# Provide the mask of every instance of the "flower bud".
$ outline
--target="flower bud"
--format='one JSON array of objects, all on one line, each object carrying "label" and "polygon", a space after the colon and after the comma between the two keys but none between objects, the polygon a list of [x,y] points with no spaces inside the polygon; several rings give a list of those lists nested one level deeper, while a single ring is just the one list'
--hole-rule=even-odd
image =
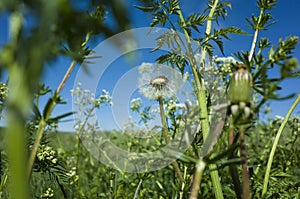
[{"label": "flower bud", "polygon": [[238,65],[238,69],[233,75],[230,82],[228,93],[230,102],[236,104],[234,103],[245,102],[250,102],[252,99],[252,77],[244,65]]}]

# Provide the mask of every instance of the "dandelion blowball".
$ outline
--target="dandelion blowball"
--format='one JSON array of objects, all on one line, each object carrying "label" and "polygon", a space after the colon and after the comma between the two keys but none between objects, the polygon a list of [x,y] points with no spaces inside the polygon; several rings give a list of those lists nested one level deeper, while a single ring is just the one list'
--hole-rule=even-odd
[{"label": "dandelion blowball", "polygon": [[140,93],[149,99],[157,100],[160,98],[166,99],[175,96],[183,86],[186,80],[185,79],[180,72],[170,67],[158,64],[146,63],[142,63],[139,69],[140,76],[138,85]]},{"label": "dandelion blowball", "polygon": [[169,81],[167,77],[165,76],[159,76],[157,77],[152,80],[150,80],[150,85],[160,90],[161,89],[167,85]]}]

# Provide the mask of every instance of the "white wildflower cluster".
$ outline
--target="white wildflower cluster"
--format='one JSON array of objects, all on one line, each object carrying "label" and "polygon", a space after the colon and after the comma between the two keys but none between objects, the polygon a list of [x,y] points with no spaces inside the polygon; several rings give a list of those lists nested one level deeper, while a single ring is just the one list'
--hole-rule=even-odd
[{"label": "white wildflower cluster", "polygon": [[151,109],[151,113],[159,113],[160,111],[159,107],[152,107]]},{"label": "white wildflower cluster", "polygon": [[79,82],[75,89],[73,89],[72,88],[71,93],[74,99],[75,103],[82,107],[87,107],[91,106],[97,108],[101,107],[101,105],[112,105],[112,99],[109,93],[109,92],[104,89],[103,88],[102,93],[99,97],[95,97],[95,94],[90,92],[90,90],[82,90],[81,86],[83,85],[80,83]]},{"label": "white wildflower cluster", "polygon": [[176,112],[177,108],[177,101],[174,97],[173,99],[169,100],[168,101],[164,106],[165,106],[167,116],[168,115]]},{"label": "white wildflower cluster", "polygon": [[137,111],[138,113],[142,104],[142,99],[140,98],[135,98],[131,100],[130,105],[130,109],[133,111]]},{"label": "white wildflower cluster", "polygon": [[160,98],[165,98],[163,99],[169,98],[175,96],[182,87],[185,81],[180,72],[176,70],[166,66],[158,64],[146,63],[142,63],[139,69],[140,76],[138,85],[140,90],[139,90],[142,95],[149,99],[157,100]]},{"label": "white wildflower cluster", "polygon": [[56,152],[52,147],[44,145],[40,145],[37,152],[37,159],[40,161],[45,161],[49,162],[53,164],[56,164],[58,160],[56,157]]},{"label": "white wildflower cluster", "polygon": [[54,190],[52,188],[48,188],[41,196],[41,198],[45,199],[49,199],[54,197]]},{"label": "white wildflower cluster", "polygon": [[69,179],[70,186],[71,185],[75,184],[78,180],[79,179],[79,175],[77,175],[76,168],[77,167],[72,167],[70,171],[67,173],[65,174],[69,177],[70,181]]},{"label": "white wildflower cluster", "polygon": [[232,69],[233,65],[235,65],[239,63],[235,58],[230,56],[226,57],[219,57],[215,56],[214,58],[213,56],[213,62],[217,64],[221,74],[223,74],[224,78],[228,73],[231,77],[233,73],[233,67]]},{"label": "white wildflower cluster", "polygon": [[95,104],[97,104],[99,108],[100,105],[112,105],[112,99],[109,93],[109,92],[104,89],[102,91],[102,96],[101,94],[99,98],[95,100]]},{"label": "white wildflower cluster", "polygon": [[214,57],[214,61],[217,62],[221,62],[229,64],[235,64],[239,62],[233,57],[229,56],[227,57]]},{"label": "white wildflower cluster", "polygon": [[[199,69],[201,74],[203,74],[204,78],[210,77],[214,77],[219,76],[219,72],[215,64],[207,63],[206,64],[205,62],[204,67],[200,67]],[[195,58],[198,65],[200,66],[201,65],[200,61],[201,63],[201,54],[197,53],[196,55],[195,53]]]}]

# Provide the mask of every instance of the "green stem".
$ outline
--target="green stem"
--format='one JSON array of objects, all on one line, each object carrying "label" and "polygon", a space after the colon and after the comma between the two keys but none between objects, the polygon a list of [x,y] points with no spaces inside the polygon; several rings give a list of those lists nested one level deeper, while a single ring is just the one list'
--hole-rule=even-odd
[{"label": "green stem", "polygon": [[189,195],[189,199],[197,199],[198,194],[202,178],[203,173],[205,169],[206,163],[201,159],[199,159],[196,164],[196,170],[194,175],[193,184],[190,196]]},{"label": "green stem", "polygon": [[[10,92],[7,99],[7,132],[6,134],[8,143],[7,148],[8,152],[9,170],[9,178],[10,198],[18,199],[19,198],[27,199],[29,196],[29,189],[25,166],[27,157],[26,135],[24,119],[28,113],[31,101],[30,90],[24,70],[27,70],[25,63],[21,63],[13,58],[12,60],[8,59],[6,63],[11,84],[10,87]],[[16,57],[16,50],[23,23],[23,15],[22,11],[15,10],[17,11],[12,12],[9,18],[10,25],[9,29],[12,51],[11,53],[12,57]]]},{"label": "green stem", "polygon": [[62,144],[58,131],[56,130],[55,132],[57,141],[59,145],[59,146],[63,153],[65,153],[65,150]]},{"label": "green stem", "polygon": [[[236,195],[237,199],[241,199],[242,197],[242,190],[241,183],[240,183],[238,171],[236,165],[232,164],[230,164],[229,167],[229,172],[231,176],[233,182],[234,188]],[[234,143],[234,131],[233,120],[231,117],[231,121],[229,129],[228,144],[228,148],[230,148]],[[234,153],[236,152],[232,151],[228,156],[229,161],[230,159],[234,158]]]},{"label": "green stem", "polygon": [[93,105],[93,108],[91,108],[86,116],[84,121],[77,133],[77,137],[76,152],[76,160],[75,164],[76,172],[78,172],[79,163],[79,159],[80,145],[81,142],[80,137],[84,130],[84,128],[86,125],[88,121],[88,120],[91,116],[95,108]]},{"label": "green stem", "polygon": [[[166,145],[169,145],[170,141],[168,134],[168,131],[166,121],[165,113],[163,105],[163,101],[162,97],[159,97],[158,99],[160,110],[161,122],[162,122],[164,138],[165,138]],[[175,159],[172,163],[178,178],[179,178],[180,181],[183,181],[184,180],[178,164],[177,163]]]},{"label": "green stem", "polygon": [[298,96],[290,108],[285,117],[278,131],[273,144],[272,149],[270,153],[267,165],[267,168],[265,173],[264,182],[263,186],[262,197],[266,194],[267,190],[267,186],[268,186],[269,179],[272,163],[279,140],[285,126],[286,125],[291,114],[299,102],[300,100],[300,94],[299,92]]},{"label": "green stem", "polygon": [[[3,173],[2,177],[1,175],[0,188],[0,193],[2,193],[3,191],[8,178],[7,171],[6,169]],[[0,194],[0,199],[1,199],[2,195]]]},{"label": "green stem", "polygon": [[[49,119],[54,108],[56,104],[56,100],[54,99],[53,99],[47,112],[44,117],[44,118],[41,119],[39,123],[39,129],[38,127],[36,138],[33,145],[30,155],[27,168],[27,176],[29,180],[31,173],[34,161],[35,161],[36,154],[42,138],[43,137],[44,129],[45,129],[47,120]],[[58,87],[55,93],[54,97],[57,97],[60,93],[66,82],[73,70],[77,62],[78,61],[73,60],[66,73]]]},{"label": "green stem", "polygon": [[29,180],[30,178],[30,177],[34,161],[35,161],[36,154],[41,140],[43,135],[44,129],[46,125],[46,123],[42,118],[40,122],[39,123],[39,127],[36,136],[35,141],[32,147],[30,156],[28,161],[27,172],[27,176]]},{"label": "green stem", "polygon": [[[215,0],[213,5],[209,13],[207,23],[205,34],[205,35],[209,35],[211,34],[212,26],[213,15],[214,15],[216,9],[219,2],[219,0]],[[202,63],[204,64],[205,63],[205,59],[207,52],[205,47],[202,51],[200,58],[200,62],[202,65]],[[205,38],[205,41],[207,41],[207,38]]]},{"label": "green stem", "polygon": [[250,62],[254,54],[254,51],[256,46],[259,30],[260,30],[259,25],[261,23],[262,17],[264,13],[264,9],[261,9],[260,12],[257,24],[257,28],[256,26],[255,30],[251,46],[250,53],[249,51],[248,61]]},{"label": "green stem", "polygon": [[143,180],[144,179],[140,179],[140,180],[137,187],[135,191],[134,198],[132,199],[137,199],[138,198],[138,194],[142,184]]},{"label": "green stem", "polygon": [[[260,11],[257,24],[257,28],[256,26],[255,29],[252,42],[248,58],[248,61],[251,62],[252,58],[253,57],[256,44],[257,43],[258,33],[260,31],[259,24],[260,24],[264,13],[264,9],[262,8]],[[257,65],[256,64],[255,70],[253,74],[256,74],[258,70],[259,66]]]},{"label": "green stem", "polygon": [[[197,99],[199,106],[200,110],[201,126],[204,140],[206,139],[210,129],[209,125],[207,105],[206,91],[203,80],[199,75],[199,73],[197,65],[193,51],[191,45],[191,40],[187,31],[184,28],[184,34],[188,45],[189,55],[192,70],[197,89]],[[224,199],[223,195],[220,181],[218,171],[216,165],[212,164],[209,165],[210,171],[210,173],[212,180],[214,192],[217,199]],[[214,13],[218,4],[219,0],[215,0],[213,5],[209,13],[206,30],[205,32],[207,36],[211,34],[212,25],[212,21]],[[200,64],[203,65],[205,64],[205,58],[207,53],[205,48],[203,48],[201,54],[201,59]],[[185,21],[183,15],[179,6],[178,7],[178,12],[179,18],[182,24],[185,25]]]},{"label": "green stem", "polygon": [[182,181],[181,188],[179,195],[180,195],[179,198],[180,199],[182,199],[183,198],[185,185],[186,184],[185,181],[187,173],[187,168],[188,167],[184,166],[184,172],[183,177],[184,181]]}]

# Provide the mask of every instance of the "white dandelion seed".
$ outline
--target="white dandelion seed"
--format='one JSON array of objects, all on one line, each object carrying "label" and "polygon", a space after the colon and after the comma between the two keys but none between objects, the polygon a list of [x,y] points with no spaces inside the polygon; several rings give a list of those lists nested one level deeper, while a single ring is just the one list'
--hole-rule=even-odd
[{"label": "white dandelion seed", "polygon": [[139,85],[140,93],[146,97],[146,98],[156,100],[160,98],[165,98],[163,99],[169,98],[175,96],[182,87],[184,85],[186,78],[182,77],[181,73],[176,70],[166,66],[158,64],[144,63],[142,63],[141,67],[140,65],[139,71],[141,75],[139,81]]}]

